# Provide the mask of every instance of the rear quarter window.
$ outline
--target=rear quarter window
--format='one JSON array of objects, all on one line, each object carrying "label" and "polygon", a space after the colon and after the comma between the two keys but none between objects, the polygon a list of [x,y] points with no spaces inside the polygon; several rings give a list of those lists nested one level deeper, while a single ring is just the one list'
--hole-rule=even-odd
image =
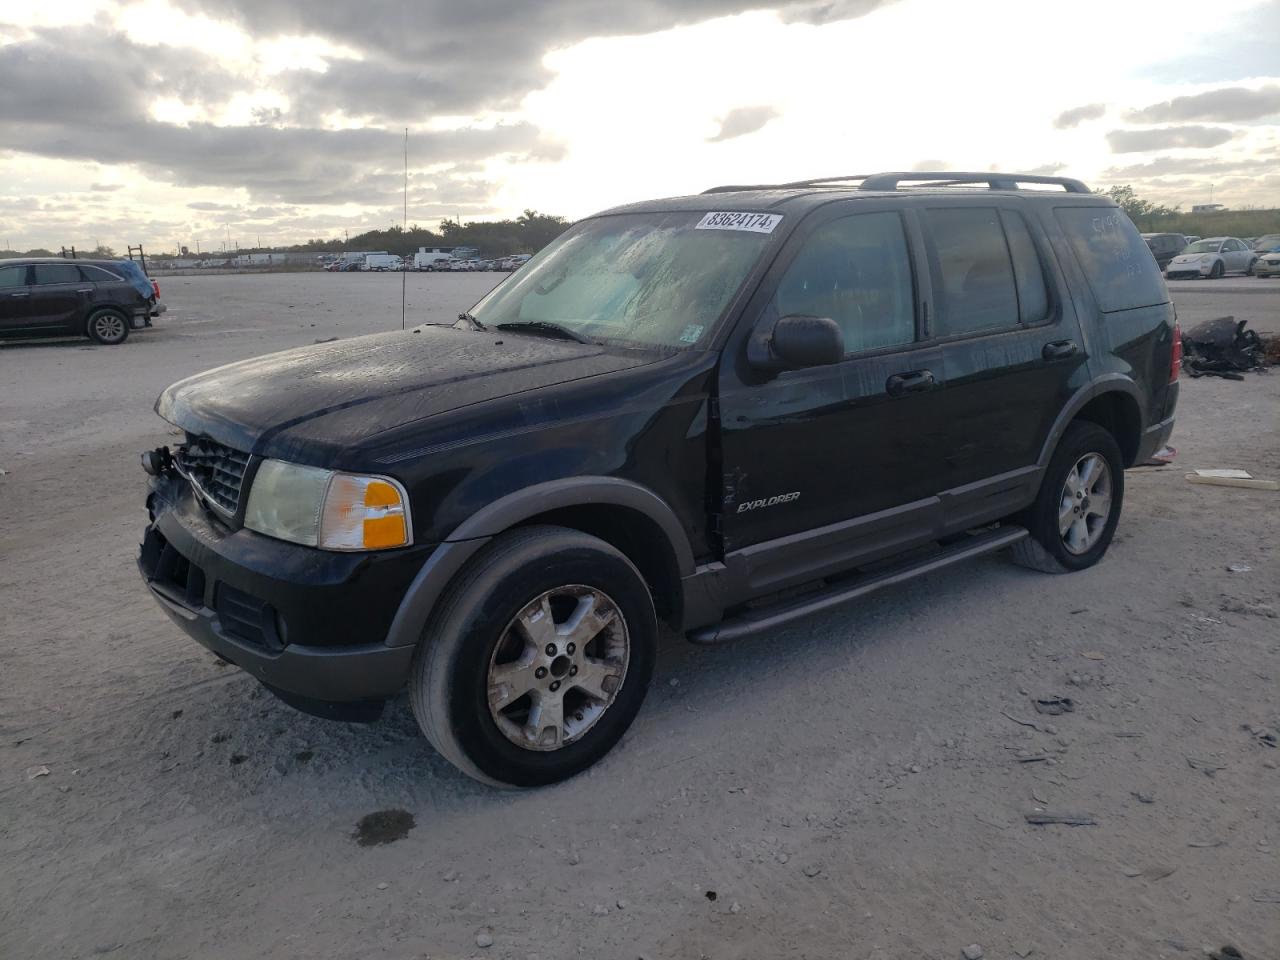
[{"label": "rear quarter window", "polygon": [[1168,292],[1159,268],[1142,238],[1128,217],[1117,207],[1056,207],[1055,214],[1074,251],[1101,310],[1105,312],[1120,311],[1169,302]]}]

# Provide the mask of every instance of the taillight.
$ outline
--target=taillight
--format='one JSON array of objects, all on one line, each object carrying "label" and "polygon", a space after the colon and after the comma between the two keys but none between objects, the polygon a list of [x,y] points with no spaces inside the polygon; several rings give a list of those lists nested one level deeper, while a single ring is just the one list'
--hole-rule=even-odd
[{"label": "taillight", "polygon": [[1169,384],[1177,382],[1179,378],[1183,354],[1183,347],[1179,323],[1176,320],[1173,330],[1173,340]]},{"label": "taillight", "polygon": [[160,288],[158,282],[154,279],[149,278],[150,280],[155,298],[158,300],[160,296]]}]

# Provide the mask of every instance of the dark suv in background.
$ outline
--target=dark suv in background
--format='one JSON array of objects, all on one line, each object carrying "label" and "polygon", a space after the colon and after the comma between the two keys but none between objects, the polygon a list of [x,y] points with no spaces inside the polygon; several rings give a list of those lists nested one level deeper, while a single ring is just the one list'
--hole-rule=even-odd
[{"label": "dark suv in background", "polygon": [[161,310],[152,285],[146,281],[147,295],[142,294],[142,284],[128,278],[116,262],[76,259],[34,258],[0,260],[0,337],[87,336],[98,343],[110,345],[121,343],[128,337],[130,329],[146,325],[149,317]]},{"label": "dark suv in background", "polygon": [[1173,258],[1179,254],[1187,245],[1187,239],[1184,235],[1172,233],[1147,233],[1141,235],[1161,269],[1165,269]]},{"label": "dark suv in background", "polygon": [[323,715],[368,719],[407,685],[421,730],[442,754],[474,778],[507,786],[545,784],[580,772],[614,746],[639,710],[655,663],[659,621],[702,644],[773,631],[797,618],[978,555],[1009,548],[1017,561],[1050,573],[1084,570],[1103,558],[1120,518],[1126,468],[1144,460],[1170,437],[1178,391],[1179,338],[1164,279],[1135,227],[1115,204],[1072,179],[995,174],[906,173],[712,189],[704,194],[625,206],[579,222],[449,326],[428,326],[307,347],[219,368],[175,383],[158,398],[157,413],[187,434],[183,444],[143,454],[152,479],[139,568],[152,593],[179,628],[295,705]]}]

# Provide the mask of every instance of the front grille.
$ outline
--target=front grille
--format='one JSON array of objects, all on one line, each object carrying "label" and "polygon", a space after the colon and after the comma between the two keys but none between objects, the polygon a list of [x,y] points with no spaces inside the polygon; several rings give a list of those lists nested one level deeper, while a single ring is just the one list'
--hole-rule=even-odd
[{"label": "front grille", "polygon": [[188,442],[177,448],[174,458],[178,471],[190,481],[207,502],[227,516],[234,516],[238,510],[243,479],[249,455],[207,438],[189,437]]},{"label": "front grille", "polygon": [[204,604],[206,581],[204,571],[181,554],[153,527],[149,527],[141,547],[140,560],[143,571],[150,583],[168,598],[191,609],[200,609]]}]

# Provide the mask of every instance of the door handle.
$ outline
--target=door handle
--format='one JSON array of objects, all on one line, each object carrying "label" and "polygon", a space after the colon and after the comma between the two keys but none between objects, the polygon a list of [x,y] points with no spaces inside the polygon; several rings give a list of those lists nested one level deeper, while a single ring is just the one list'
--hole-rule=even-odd
[{"label": "door handle", "polygon": [[1069,358],[1076,355],[1079,351],[1078,345],[1073,340],[1062,340],[1045,344],[1042,351],[1043,358],[1049,361]]},{"label": "door handle", "polygon": [[926,369],[891,375],[886,382],[886,392],[891,396],[898,396],[908,393],[924,392],[932,389],[936,383],[934,376],[931,371]]},{"label": "door handle", "polygon": [[16,293],[12,293],[10,296],[14,298],[28,297],[30,295],[29,292],[18,292]]},{"label": "door handle", "polygon": [[86,294],[94,293],[93,288],[85,288],[83,289],[77,289],[76,293]]}]

